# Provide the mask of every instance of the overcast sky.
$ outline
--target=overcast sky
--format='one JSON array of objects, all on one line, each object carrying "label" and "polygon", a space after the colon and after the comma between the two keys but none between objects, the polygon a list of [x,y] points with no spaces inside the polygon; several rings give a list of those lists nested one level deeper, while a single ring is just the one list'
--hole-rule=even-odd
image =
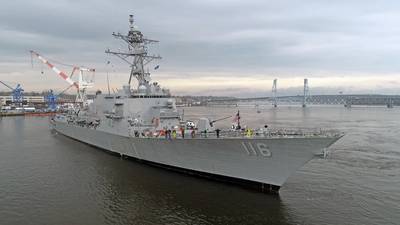
[{"label": "overcast sky", "polygon": [[[393,0],[378,1],[374,0],[338,0],[332,1],[310,0],[282,0],[278,1],[258,0],[251,1],[227,0],[142,0],[116,1],[98,0],[80,1],[76,0],[64,1],[49,0],[33,1],[14,0],[3,2],[0,8],[0,78],[12,84],[21,83],[26,90],[61,89],[69,86],[34,58],[33,68],[28,50],[32,49],[52,59],[66,63],[96,68],[96,87],[106,90],[106,71],[110,70],[111,86],[117,88],[128,80],[129,66],[104,53],[105,48],[124,49],[123,45],[111,36],[112,32],[128,32],[128,14],[134,14],[136,23],[145,36],[161,42],[151,50],[163,57],[158,71],[150,68],[154,80],[169,88],[176,94],[186,94],[248,96],[270,96],[273,78],[277,78],[281,93],[295,93],[300,91],[303,77],[309,78],[311,92],[326,93],[379,93],[400,94],[400,12],[400,2]],[[69,74],[71,68],[59,66]],[[106,66],[108,59],[113,64]],[[0,91],[7,89],[0,86]]]}]

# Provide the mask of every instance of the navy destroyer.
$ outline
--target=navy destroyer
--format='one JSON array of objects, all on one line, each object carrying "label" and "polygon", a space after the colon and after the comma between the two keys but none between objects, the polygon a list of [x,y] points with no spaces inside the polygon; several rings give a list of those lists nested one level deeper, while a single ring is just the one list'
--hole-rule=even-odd
[{"label": "navy destroyer", "polygon": [[[129,16],[129,30],[127,34],[113,33],[114,37],[126,43],[127,51],[114,51],[107,48],[106,53],[117,56],[131,66],[129,80],[121,89],[114,93],[97,93],[95,99],[88,104],[84,104],[77,110],[57,114],[52,120],[52,126],[58,133],[99,148],[125,156],[133,158],[139,161],[175,170],[245,185],[259,190],[263,192],[277,193],[288,177],[310,160],[324,153],[326,149],[342,137],[342,133],[332,132],[284,132],[261,128],[243,130],[240,126],[240,116],[238,111],[236,117],[237,123],[232,129],[228,130],[215,129],[212,121],[206,118],[200,118],[195,122],[183,121],[181,115],[169,90],[161,87],[157,82],[151,82],[150,73],[144,67],[154,59],[160,59],[159,55],[152,55],[148,53],[148,45],[158,41],[145,38],[134,24],[133,15]],[[135,87],[131,81],[137,80]]]}]

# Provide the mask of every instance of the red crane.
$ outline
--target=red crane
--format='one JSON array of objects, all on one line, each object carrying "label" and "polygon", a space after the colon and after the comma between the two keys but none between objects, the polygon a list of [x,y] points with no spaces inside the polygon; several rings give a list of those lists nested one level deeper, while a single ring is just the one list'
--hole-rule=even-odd
[{"label": "red crane", "polygon": [[[60,70],[52,64],[46,59],[42,56],[36,52],[32,50],[30,50],[31,55],[33,55],[37,57],[43,64],[45,64],[61,77],[63,79],[71,85],[69,87],[74,86],[76,87],[78,92],[77,95],[76,101],[79,102],[83,102],[85,99],[85,93],[86,89],[91,87],[93,86],[93,82],[91,81],[87,81],[83,79],[83,72],[95,72],[95,69],[83,68],[85,67],[72,66],[73,68],[71,75],[72,76],[69,76],[64,72]],[[75,81],[71,79],[75,71],[79,71],[79,80]]]}]

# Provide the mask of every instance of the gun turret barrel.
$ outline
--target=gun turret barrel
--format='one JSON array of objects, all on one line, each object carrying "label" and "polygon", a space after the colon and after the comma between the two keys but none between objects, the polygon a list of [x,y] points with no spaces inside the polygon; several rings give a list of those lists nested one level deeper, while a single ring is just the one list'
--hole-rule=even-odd
[{"label": "gun turret barrel", "polygon": [[213,120],[209,123],[214,123],[219,121],[227,119],[233,117],[231,116],[227,116],[227,117],[220,118],[220,119]]}]

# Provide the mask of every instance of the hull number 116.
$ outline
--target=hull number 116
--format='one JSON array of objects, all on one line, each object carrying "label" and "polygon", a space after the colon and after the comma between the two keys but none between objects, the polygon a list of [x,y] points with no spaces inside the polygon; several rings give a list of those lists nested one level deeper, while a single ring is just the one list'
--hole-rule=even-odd
[{"label": "hull number 116", "polygon": [[242,142],[241,143],[243,148],[249,156],[257,156],[270,157],[272,156],[271,152],[269,148],[266,144],[262,143],[261,143]]}]

